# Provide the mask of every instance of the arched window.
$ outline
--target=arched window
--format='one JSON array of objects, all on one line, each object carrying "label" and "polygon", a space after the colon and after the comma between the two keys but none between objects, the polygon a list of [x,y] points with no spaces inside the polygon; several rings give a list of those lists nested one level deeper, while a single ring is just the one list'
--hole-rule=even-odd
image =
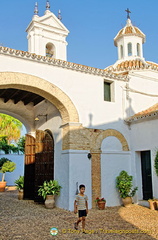
[{"label": "arched window", "polygon": [[121,44],[120,49],[120,56],[122,60],[123,57],[123,46]]},{"label": "arched window", "polygon": [[46,46],[46,56],[51,57],[55,57],[55,46],[51,43],[47,43]]},{"label": "arched window", "polygon": [[140,45],[141,44],[137,43],[137,56],[141,57],[140,56]]},{"label": "arched window", "polygon": [[132,43],[128,43],[128,56],[132,56]]}]

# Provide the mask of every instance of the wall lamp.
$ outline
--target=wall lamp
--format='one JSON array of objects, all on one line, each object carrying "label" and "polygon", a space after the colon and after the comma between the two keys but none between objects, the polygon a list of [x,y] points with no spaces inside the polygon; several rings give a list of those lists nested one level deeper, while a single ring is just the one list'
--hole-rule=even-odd
[{"label": "wall lamp", "polygon": [[47,118],[48,114],[40,114],[36,116],[35,121],[39,121],[40,120],[39,117],[45,117],[46,118],[46,122],[47,122]]},{"label": "wall lamp", "polygon": [[88,153],[87,157],[89,158],[87,159],[91,159],[92,156],[91,153]]}]

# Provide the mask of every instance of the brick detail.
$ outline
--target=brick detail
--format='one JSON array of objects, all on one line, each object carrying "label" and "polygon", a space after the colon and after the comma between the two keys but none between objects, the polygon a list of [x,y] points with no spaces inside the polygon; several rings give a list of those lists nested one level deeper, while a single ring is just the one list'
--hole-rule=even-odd
[{"label": "brick detail", "polygon": [[92,207],[95,208],[96,206],[95,200],[97,197],[101,197],[101,164],[100,160],[101,156],[101,146],[102,142],[106,137],[113,136],[115,137],[121,142],[123,151],[129,151],[128,143],[127,142],[125,138],[119,131],[112,129],[103,130],[97,129],[93,129],[83,128],[82,125],[78,126],[71,126],[67,125],[63,127],[63,149],[89,150],[91,152],[92,156],[91,160],[92,166],[91,164],[92,194]]},{"label": "brick detail", "polygon": [[95,200],[96,198],[101,196],[101,166],[100,157],[100,153],[93,152],[92,154],[91,152],[92,156],[92,160],[91,158],[92,163],[91,167],[92,183],[92,208],[95,208],[96,206]]}]

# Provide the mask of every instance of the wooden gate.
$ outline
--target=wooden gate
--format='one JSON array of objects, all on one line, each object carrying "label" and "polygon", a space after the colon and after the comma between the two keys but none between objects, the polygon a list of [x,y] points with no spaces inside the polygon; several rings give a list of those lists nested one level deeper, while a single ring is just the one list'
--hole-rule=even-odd
[{"label": "wooden gate", "polygon": [[[49,131],[36,130],[36,139],[29,135],[27,135],[26,140],[25,147],[26,145],[25,152],[25,183],[24,194],[24,198],[34,199],[34,201],[39,202],[43,202],[43,198],[38,196],[38,190],[40,185],[42,185],[45,180],[49,180],[54,179],[54,142],[53,137]],[[28,143],[28,142],[32,144],[32,148]],[[34,158],[33,155],[33,149],[34,151]],[[34,144],[33,142],[32,138],[34,139]],[[32,155],[32,159],[31,161],[31,157]],[[31,193],[30,191],[31,188]]]},{"label": "wooden gate", "polygon": [[38,190],[40,185],[42,185],[45,180],[49,180],[54,179],[54,142],[53,138],[49,132],[45,131],[37,130],[36,133],[36,140],[35,159],[35,195],[34,200],[38,202],[40,202],[44,200],[42,198],[38,196]]},{"label": "wooden gate", "polygon": [[35,173],[35,138],[32,136],[27,134],[26,136],[25,143],[25,162],[24,179],[24,199],[34,199],[34,191]]}]

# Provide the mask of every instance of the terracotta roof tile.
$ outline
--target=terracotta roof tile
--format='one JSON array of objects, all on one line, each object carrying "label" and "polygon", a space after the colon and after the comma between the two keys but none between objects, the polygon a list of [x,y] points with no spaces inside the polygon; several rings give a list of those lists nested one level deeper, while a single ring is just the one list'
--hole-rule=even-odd
[{"label": "terracotta roof tile", "polygon": [[158,103],[156,103],[156,104],[147,109],[137,113],[134,115],[125,120],[126,122],[130,122],[142,119],[142,118],[154,116],[158,115]]}]

